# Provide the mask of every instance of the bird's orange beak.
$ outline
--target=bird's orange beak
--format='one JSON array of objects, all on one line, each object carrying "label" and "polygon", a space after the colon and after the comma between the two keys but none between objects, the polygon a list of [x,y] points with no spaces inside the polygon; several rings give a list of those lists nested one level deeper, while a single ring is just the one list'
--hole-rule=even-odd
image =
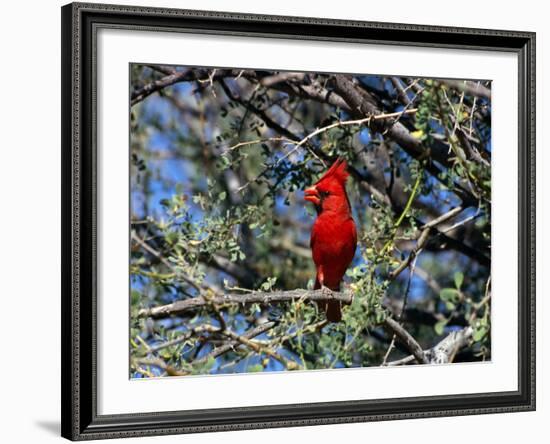
[{"label": "bird's orange beak", "polygon": [[309,187],[311,188],[307,188],[304,192],[305,196],[305,200],[314,203],[315,205],[319,205],[321,201],[319,193],[316,187]]}]

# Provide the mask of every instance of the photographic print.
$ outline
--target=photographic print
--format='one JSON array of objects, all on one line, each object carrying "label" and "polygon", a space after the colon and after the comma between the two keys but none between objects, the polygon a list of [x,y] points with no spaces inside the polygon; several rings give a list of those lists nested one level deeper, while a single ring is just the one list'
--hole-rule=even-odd
[{"label": "photographic print", "polygon": [[531,32],[314,18],[76,3],[62,7],[61,54],[62,288],[61,325],[62,351],[62,436],[73,440],[114,438],[529,411],[536,408],[535,310],[536,35]]},{"label": "photographic print", "polygon": [[324,370],[363,367],[451,364],[491,360],[491,86],[490,80],[407,77],[406,73],[360,74],[181,66],[133,63],[129,66],[130,254],[129,296],[130,300],[129,353],[130,379],[240,373]]}]

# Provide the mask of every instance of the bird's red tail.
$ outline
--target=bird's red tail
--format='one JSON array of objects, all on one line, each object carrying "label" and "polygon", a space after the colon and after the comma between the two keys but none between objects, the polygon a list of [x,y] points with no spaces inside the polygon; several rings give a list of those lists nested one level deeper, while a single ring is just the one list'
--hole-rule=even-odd
[{"label": "bird's red tail", "polygon": [[338,301],[328,301],[326,304],[325,311],[327,319],[330,322],[340,322],[342,318],[341,307],[341,303]]},{"label": "bird's red tail", "polygon": [[[318,301],[317,303],[320,310],[324,311],[329,322],[340,322],[342,318],[341,307],[341,301]],[[320,289],[321,286],[317,278],[313,289]],[[339,291],[339,288],[337,288],[332,291]]]}]

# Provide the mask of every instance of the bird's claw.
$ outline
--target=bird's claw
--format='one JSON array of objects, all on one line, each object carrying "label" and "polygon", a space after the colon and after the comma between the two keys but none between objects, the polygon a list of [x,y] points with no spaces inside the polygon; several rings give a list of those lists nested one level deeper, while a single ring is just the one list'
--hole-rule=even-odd
[{"label": "bird's claw", "polygon": [[321,289],[323,296],[327,297],[328,296],[332,296],[334,292],[329,288],[323,285],[322,284]]}]

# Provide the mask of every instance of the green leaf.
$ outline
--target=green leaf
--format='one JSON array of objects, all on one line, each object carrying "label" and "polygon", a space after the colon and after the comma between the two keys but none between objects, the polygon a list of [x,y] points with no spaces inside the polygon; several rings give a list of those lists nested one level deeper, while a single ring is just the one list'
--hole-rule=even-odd
[{"label": "green leaf", "polygon": [[457,289],[451,288],[445,288],[440,291],[440,297],[443,301],[448,302],[454,302],[452,303],[458,302],[459,297],[459,293]]},{"label": "green leaf", "polygon": [[247,371],[250,372],[261,372],[265,369],[264,368],[262,364],[255,364],[257,365],[252,365],[248,367]]},{"label": "green leaf", "polygon": [[423,131],[422,130],[419,130],[412,132],[409,134],[415,138],[422,140],[422,139],[425,135]]},{"label": "green leaf", "polygon": [[447,319],[444,319],[439,321],[434,325],[434,329],[437,335],[442,335],[444,331],[445,326],[447,325],[448,321]]},{"label": "green leaf", "polygon": [[177,232],[171,231],[165,235],[166,242],[172,245],[176,243],[179,237]]},{"label": "green leaf", "polygon": [[205,371],[209,370],[214,366],[215,362],[215,358],[212,356],[210,356],[206,362],[204,364],[203,371]]},{"label": "green leaf", "polygon": [[454,277],[454,282],[457,289],[460,289],[462,285],[464,278],[464,276],[462,272],[458,271],[459,272],[455,272]]},{"label": "green leaf", "polygon": [[141,297],[141,293],[140,292],[136,290],[132,290],[131,293],[131,304],[134,305],[139,303]]},{"label": "green leaf", "polygon": [[453,302],[447,301],[445,304],[447,310],[452,311],[456,308],[456,306]]},{"label": "green leaf", "polygon": [[473,335],[473,339],[476,343],[480,341],[485,337],[488,332],[488,327],[484,325],[480,325],[479,327],[475,328]]}]

